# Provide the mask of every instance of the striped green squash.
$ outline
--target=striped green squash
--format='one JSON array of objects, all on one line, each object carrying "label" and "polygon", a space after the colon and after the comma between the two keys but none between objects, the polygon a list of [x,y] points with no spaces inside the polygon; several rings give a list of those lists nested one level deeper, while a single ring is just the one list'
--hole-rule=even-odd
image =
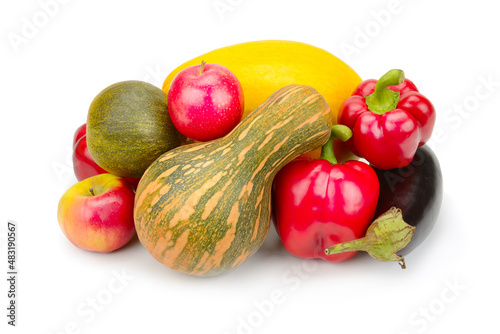
[{"label": "striped green squash", "polygon": [[247,117],[227,136],[213,141],[182,146],[165,153],[149,166],[139,184],[136,195],[134,217],[139,240],[158,261],[173,269],[196,276],[213,276],[235,269],[257,251],[262,244],[269,230],[271,208],[270,197],[273,178],[280,168],[293,159],[304,153],[320,146],[328,140],[333,119],[329,105],[315,89],[308,86],[292,85],[278,90]]}]

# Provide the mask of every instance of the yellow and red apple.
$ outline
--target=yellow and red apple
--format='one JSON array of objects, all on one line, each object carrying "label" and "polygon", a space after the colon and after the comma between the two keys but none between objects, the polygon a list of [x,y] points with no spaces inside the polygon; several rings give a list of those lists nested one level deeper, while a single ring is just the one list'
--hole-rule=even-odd
[{"label": "yellow and red apple", "polygon": [[131,184],[122,178],[107,173],[90,177],[75,184],[66,191],[61,198],[58,205],[58,219],[60,227],[67,238],[77,247],[85,250],[105,253],[114,251],[126,245],[136,234],[133,216],[135,192]]}]

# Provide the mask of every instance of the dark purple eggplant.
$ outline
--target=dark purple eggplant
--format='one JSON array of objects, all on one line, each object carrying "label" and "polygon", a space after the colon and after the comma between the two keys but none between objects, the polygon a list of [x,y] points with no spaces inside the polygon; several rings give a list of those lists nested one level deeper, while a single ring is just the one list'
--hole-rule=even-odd
[{"label": "dark purple eggplant", "polygon": [[426,144],[418,149],[413,160],[407,167],[388,170],[380,170],[374,167],[380,183],[380,192],[379,199],[375,215],[377,217],[387,211],[392,207],[401,209],[404,221],[410,225],[415,226],[415,232],[407,246],[397,253],[400,255],[407,255],[423,242],[431,232],[437,220],[441,206],[443,197],[443,180],[439,162],[433,151]]}]

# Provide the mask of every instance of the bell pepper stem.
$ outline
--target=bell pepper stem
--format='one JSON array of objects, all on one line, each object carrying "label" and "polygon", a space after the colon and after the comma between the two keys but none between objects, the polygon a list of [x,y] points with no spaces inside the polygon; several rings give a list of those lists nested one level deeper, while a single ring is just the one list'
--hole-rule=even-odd
[{"label": "bell pepper stem", "polygon": [[328,161],[332,164],[339,164],[335,156],[333,148],[333,143],[336,137],[337,138],[344,142],[348,140],[352,137],[352,133],[351,129],[344,125],[336,124],[331,127],[331,133],[328,141],[322,147],[321,154],[319,158],[324,159]]},{"label": "bell pepper stem", "polygon": [[392,69],[382,76],[376,83],[374,92],[370,95],[366,96],[366,103],[369,110],[375,113],[380,115],[384,113],[392,110],[396,108],[399,101],[400,93],[388,89],[389,86],[401,84],[404,80],[405,76],[403,71],[396,69]]},{"label": "bell pepper stem", "polygon": [[327,142],[322,147],[321,152],[320,159],[324,159],[328,161],[333,165],[338,163],[338,162],[335,156],[333,148],[333,144],[335,137],[331,135]]},{"label": "bell pepper stem", "polygon": [[365,237],[351,241],[334,245],[324,250],[325,254],[329,255],[351,251],[366,251],[372,257],[380,261],[386,262],[391,261],[398,261],[402,269],[406,268],[405,259],[396,253],[405,247],[410,241],[414,233],[416,228],[406,223],[403,219],[401,210],[397,208],[393,207],[381,215],[371,224],[367,230]]}]

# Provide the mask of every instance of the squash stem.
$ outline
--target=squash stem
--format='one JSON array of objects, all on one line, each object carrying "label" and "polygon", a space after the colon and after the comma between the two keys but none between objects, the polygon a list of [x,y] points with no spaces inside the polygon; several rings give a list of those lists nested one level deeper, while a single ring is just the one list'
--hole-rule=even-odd
[{"label": "squash stem", "polygon": [[348,140],[352,137],[352,131],[345,125],[338,124],[331,127],[331,132],[329,140],[322,147],[321,154],[319,158],[324,159],[328,161],[333,165],[338,163],[334,153],[333,147],[333,143],[336,137],[337,138],[344,142]]}]

